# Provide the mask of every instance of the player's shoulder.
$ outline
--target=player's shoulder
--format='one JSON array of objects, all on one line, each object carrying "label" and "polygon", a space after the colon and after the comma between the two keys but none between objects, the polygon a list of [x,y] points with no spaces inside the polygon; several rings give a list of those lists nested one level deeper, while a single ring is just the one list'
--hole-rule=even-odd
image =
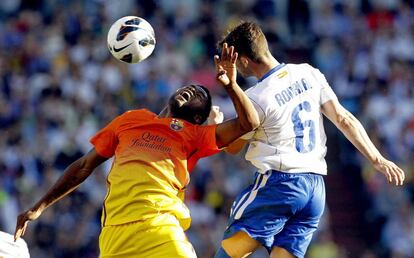
[{"label": "player's shoulder", "polygon": [[[267,89],[267,87],[263,85],[259,84],[257,84],[247,90],[246,89],[246,94],[249,98],[259,113],[262,112],[263,116],[270,105],[271,107],[273,102],[274,96],[273,98],[274,94],[272,89]],[[261,117],[260,113],[259,116]]]},{"label": "player's shoulder", "polygon": [[0,257],[20,257],[25,258],[30,256],[27,244],[26,243],[23,238],[19,238],[15,243],[14,238],[14,236],[5,232],[1,231],[0,232]]},{"label": "player's shoulder", "polygon": [[286,65],[286,68],[290,70],[294,69],[295,70],[307,70],[307,71],[315,69],[313,66],[308,63],[297,63],[299,64],[294,63],[290,63]]},{"label": "player's shoulder", "polygon": [[148,118],[152,118],[156,116],[156,114],[147,109],[135,109],[133,110],[129,110],[125,112],[121,115],[121,117],[126,118],[135,118],[139,119]]},{"label": "player's shoulder", "polygon": [[118,116],[112,121],[114,121],[119,124],[129,123],[132,122],[136,123],[142,121],[146,121],[154,119],[157,115],[154,113],[146,109],[137,109],[133,110],[130,110],[126,111]]},{"label": "player's shoulder", "polygon": [[290,64],[288,65],[288,69],[293,72],[294,77],[302,78],[305,77],[315,78],[318,80],[322,80],[324,77],[323,73],[317,68],[313,66],[308,63],[302,63],[298,64]]},{"label": "player's shoulder", "polygon": [[215,132],[218,125],[219,124],[201,124],[203,125],[192,124],[187,122],[185,123],[187,130],[188,128],[188,132],[193,135],[196,136],[200,133],[211,132]]},{"label": "player's shoulder", "polygon": [[263,95],[264,87],[260,87],[262,86],[258,84],[256,84],[246,90],[245,92],[248,97],[252,100],[258,102],[259,102],[262,97],[263,99],[264,93]]}]

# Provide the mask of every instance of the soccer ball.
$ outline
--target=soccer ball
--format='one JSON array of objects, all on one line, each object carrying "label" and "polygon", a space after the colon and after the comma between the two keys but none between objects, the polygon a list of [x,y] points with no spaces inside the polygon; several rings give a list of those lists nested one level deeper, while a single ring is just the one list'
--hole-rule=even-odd
[{"label": "soccer ball", "polygon": [[107,38],[107,42],[109,50],[114,57],[119,60],[128,63],[138,63],[150,56],[154,49],[156,43],[154,30],[151,25],[145,19],[134,16],[126,16],[119,19],[113,23],[108,32]]}]

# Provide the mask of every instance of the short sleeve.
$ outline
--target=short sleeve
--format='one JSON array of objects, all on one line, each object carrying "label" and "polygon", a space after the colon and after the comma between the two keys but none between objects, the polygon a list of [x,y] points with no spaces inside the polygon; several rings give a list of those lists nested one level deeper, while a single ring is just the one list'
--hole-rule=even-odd
[{"label": "short sleeve", "polygon": [[260,106],[258,102],[260,101],[257,101],[252,98],[250,98],[251,101],[254,107],[258,114],[259,118],[260,124],[263,124],[264,121],[266,116],[264,109]]},{"label": "short sleeve", "polygon": [[241,136],[240,138],[244,140],[248,140],[252,139],[255,133],[255,131],[250,131],[252,132],[249,132]]},{"label": "short sleeve", "polygon": [[112,157],[114,155],[117,145],[118,145],[117,130],[121,121],[121,116],[119,116],[113,120],[105,127],[96,133],[90,140],[91,144],[93,144],[97,153],[102,156],[108,158]]},{"label": "short sleeve", "polygon": [[210,125],[206,126],[197,126],[197,133],[196,138],[197,136],[196,144],[197,144],[195,152],[188,158],[187,163],[188,171],[192,170],[199,159],[205,157],[213,155],[221,151],[217,145],[216,140],[216,129],[217,125]]},{"label": "short sleeve", "polygon": [[[260,101],[256,100],[255,96],[247,91],[246,92],[254,107],[258,114],[261,126],[263,124],[266,117],[265,111],[264,110],[259,104]],[[245,134],[240,137],[241,139],[248,140],[252,139],[256,131],[252,131]]]},{"label": "short sleeve", "polygon": [[336,94],[334,92],[328,83],[324,75],[317,69],[312,67],[311,70],[312,74],[320,85],[321,87],[320,97],[319,104],[322,105],[328,101],[331,100],[336,100],[337,98]]},{"label": "short sleeve", "polygon": [[209,156],[216,153],[220,151],[220,150],[217,145],[216,138],[216,131],[217,125],[211,125],[207,126],[198,126],[198,139],[197,144],[198,154],[203,154],[199,156],[201,157]]}]

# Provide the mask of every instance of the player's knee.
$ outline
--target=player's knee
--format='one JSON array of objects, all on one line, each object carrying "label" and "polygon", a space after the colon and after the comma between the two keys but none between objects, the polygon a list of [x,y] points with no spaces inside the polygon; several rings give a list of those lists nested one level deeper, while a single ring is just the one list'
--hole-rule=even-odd
[{"label": "player's knee", "polygon": [[252,253],[251,251],[247,251],[243,248],[237,245],[226,244],[223,240],[222,245],[222,246],[217,253],[215,257],[216,258],[237,258],[248,257],[246,256]]},{"label": "player's knee", "polygon": [[231,237],[233,238],[226,239],[222,241],[222,248],[228,256],[229,257],[234,258],[238,258],[245,257],[253,252],[258,247],[258,243],[254,240],[250,238],[248,239],[239,239],[239,237]]},{"label": "player's knee", "polygon": [[284,248],[275,246],[272,250],[270,256],[270,258],[294,258],[297,256],[295,256],[289,252],[289,251]]}]

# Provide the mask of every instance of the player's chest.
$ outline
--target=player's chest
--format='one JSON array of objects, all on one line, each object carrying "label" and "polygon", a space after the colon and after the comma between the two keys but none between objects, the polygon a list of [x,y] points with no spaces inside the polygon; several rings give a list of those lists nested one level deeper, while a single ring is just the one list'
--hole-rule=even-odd
[{"label": "player's chest", "polygon": [[173,156],[179,158],[183,158],[187,157],[189,149],[189,143],[185,139],[184,135],[173,131],[169,132],[164,130],[157,130],[146,128],[138,128],[134,129],[130,129],[122,131],[118,135],[118,140],[119,142],[117,150],[118,154],[126,153],[140,155],[140,153],[151,154],[157,156]]}]

